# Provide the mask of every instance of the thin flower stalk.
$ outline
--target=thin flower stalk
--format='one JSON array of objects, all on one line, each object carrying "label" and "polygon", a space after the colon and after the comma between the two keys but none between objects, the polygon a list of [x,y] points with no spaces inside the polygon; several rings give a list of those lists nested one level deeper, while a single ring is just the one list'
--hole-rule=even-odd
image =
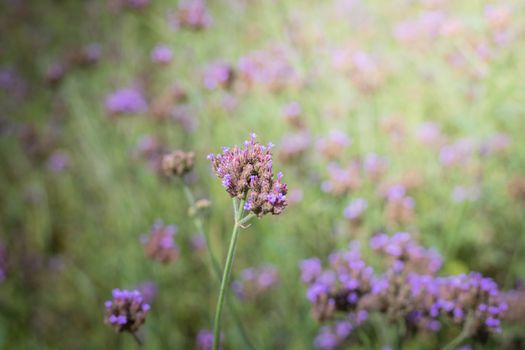
[{"label": "thin flower stalk", "polygon": [[[220,281],[222,273],[219,263],[210,245],[210,238],[208,232],[204,229],[204,225],[198,212],[196,214],[192,216],[192,220],[198,232],[205,237],[207,251],[211,264],[211,269],[215,277]],[[251,343],[243,326],[233,303],[229,295],[226,299],[226,304],[234,319],[234,321],[240,333],[243,340],[248,348],[255,349],[252,343]],[[195,197],[189,186],[183,181],[183,190],[189,206],[190,208],[195,206]],[[236,214],[238,209],[234,200],[234,207]]]},{"label": "thin flower stalk", "polygon": [[[214,323],[214,338],[213,349],[218,350],[220,343],[220,330],[222,311],[223,306],[226,294],[228,290],[229,283],[231,276],[231,271],[239,233],[239,228],[241,228],[243,224],[248,222],[255,215],[249,214],[243,217],[245,200],[238,201],[235,197],[233,200],[235,209],[235,222],[228,251],[226,258],[225,268],[223,272],[217,305],[216,308]],[[238,202],[238,206],[236,206],[236,202]]]}]

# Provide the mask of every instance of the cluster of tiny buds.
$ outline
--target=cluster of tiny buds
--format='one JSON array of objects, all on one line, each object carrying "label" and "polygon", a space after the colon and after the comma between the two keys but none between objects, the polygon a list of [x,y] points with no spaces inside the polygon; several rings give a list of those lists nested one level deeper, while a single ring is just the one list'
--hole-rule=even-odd
[{"label": "cluster of tiny buds", "polygon": [[286,199],[287,189],[287,185],[281,182],[283,174],[279,172],[275,178],[273,173],[271,149],[273,145],[264,146],[255,141],[256,135],[251,133],[251,139],[245,142],[243,148],[236,147],[231,148],[224,147],[222,154],[215,155],[211,154],[207,157],[212,163],[213,169],[217,176],[222,180],[222,184],[231,196],[241,199],[245,199],[244,210],[250,211],[260,217],[269,213],[276,215],[280,214],[288,204]]},{"label": "cluster of tiny buds", "polygon": [[151,259],[166,264],[175,261],[179,255],[179,249],[174,240],[174,236],[177,230],[176,225],[164,225],[162,221],[156,221],[152,227],[149,235],[143,235],[141,239],[144,249],[145,255]]},{"label": "cluster of tiny buds", "polygon": [[150,308],[149,304],[145,303],[140,292],[136,290],[132,291],[115,289],[112,292],[112,299],[105,302],[106,315],[105,319],[105,323],[112,327],[115,331],[120,332],[127,331],[135,334],[145,321],[145,318]]},{"label": "cluster of tiny buds", "polygon": [[191,171],[193,169],[194,163],[195,154],[192,152],[186,152],[181,150],[177,150],[163,156],[161,164],[163,172],[167,176],[176,176],[180,177]]}]

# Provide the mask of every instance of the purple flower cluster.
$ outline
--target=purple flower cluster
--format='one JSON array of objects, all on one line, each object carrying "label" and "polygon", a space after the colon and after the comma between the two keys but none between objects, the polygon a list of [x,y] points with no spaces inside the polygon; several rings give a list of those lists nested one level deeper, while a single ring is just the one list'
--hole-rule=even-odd
[{"label": "purple flower cluster", "polygon": [[132,291],[115,289],[112,292],[112,299],[105,302],[106,315],[105,319],[105,323],[112,327],[115,331],[120,332],[127,331],[133,333],[137,332],[138,330],[145,321],[146,315],[150,308],[149,304],[145,303],[140,292],[136,290]]},{"label": "purple flower cluster", "polygon": [[416,18],[409,19],[398,23],[394,29],[394,36],[401,42],[408,44],[413,44],[423,41],[427,41],[435,39],[439,37],[446,37],[455,34],[461,30],[461,23],[455,19],[448,16],[443,11],[425,11],[420,13]]},{"label": "purple flower cluster", "polygon": [[203,79],[204,85],[208,90],[212,90],[216,89],[221,88],[229,89],[232,85],[234,81],[235,73],[232,66],[225,62],[217,61],[209,64],[204,70],[204,77]]},{"label": "purple flower cluster", "polygon": [[418,141],[426,145],[433,146],[441,144],[443,140],[443,136],[441,132],[441,129],[439,125],[431,121],[427,121],[419,125],[416,131],[416,136]]},{"label": "purple flower cluster", "polygon": [[300,131],[288,135],[284,137],[280,144],[280,148],[279,157],[283,162],[290,162],[298,159],[306,153],[310,145],[311,139],[310,133],[306,131]]},{"label": "purple flower cluster", "polygon": [[363,168],[366,174],[366,176],[374,180],[380,179],[386,172],[388,168],[388,162],[385,158],[378,155],[374,153],[369,153],[364,157],[363,162]]},{"label": "purple flower cluster", "polygon": [[208,11],[204,0],[181,0],[179,4],[178,9],[174,15],[170,17],[170,21],[175,29],[182,28],[186,28],[194,30],[199,30],[207,28],[212,24],[212,18]]},{"label": "purple flower cluster", "polygon": [[143,113],[147,111],[148,107],[147,103],[144,97],[141,92],[137,89],[133,88],[126,88],[115,91],[106,98],[105,106],[107,111],[111,115],[130,114],[134,114]]},{"label": "purple flower cluster", "polygon": [[316,258],[312,258],[305,260],[300,263],[302,281],[308,284],[307,298],[313,305],[313,313],[315,318],[322,321],[332,319],[338,311],[344,312],[350,314],[360,314],[360,320],[364,314],[359,312],[363,309],[360,303],[364,295],[371,292],[373,280],[373,269],[365,264],[361,257],[357,246],[352,245],[348,251],[338,251],[331,254],[329,258],[330,268],[326,270],[322,269],[320,260]]},{"label": "purple flower cluster", "polygon": [[264,87],[271,91],[277,91],[290,86],[295,86],[299,84],[299,78],[298,74],[291,64],[286,56],[285,51],[281,46],[273,46],[267,49],[252,52],[247,55],[240,58],[237,66],[241,80],[249,87],[254,85]]},{"label": "purple flower cluster", "polygon": [[436,251],[424,248],[415,242],[409,234],[405,232],[400,232],[390,236],[384,233],[377,234],[370,239],[370,244],[371,248],[386,257],[387,264],[395,270],[400,271],[405,269],[422,274],[435,274],[441,268],[442,262],[442,258]]},{"label": "purple flower cluster", "polygon": [[164,174],[162,163],[163,158],[167,151],[165,147],[160,143],[158,139],[150,135],[143,135],[138,141],[136,146],[132,151],[132,158],[137,159],[144,161],[148,164],[149,168],[159,174]]},{"label": "purple flower cluster", "polygon": [[428,275],[409,274],[407,280],[411,290],[411,297],[416,308],[412,309],[408,316],[410,321],[430,330],[437,331],[441,326],[439,319],[448,319],[463,328],[470,334],[475,334],[481,332],[500,332],[501,321],[503,314],[508,308],[507,303],[503,301],[496,284],[492,279],[484,277],[480,273],[473,272],[456,276],[438,277],[432,277]]},{"label": "purple flower cluster", "polygon": [[296,101],[292,101],[284,106],[282,109],[282,113],[283,117],[288,124],[297,129],[304,129],[304,122],[302,118],[302,112],[301,105]]},{"label": "purple flower cluster", "polygon": [[173,54],[171,50],[168,46],[164,45],[158,45],[152,50],[151,57],[152,62],[158,64],[166,64],[170,63],[173,57]]},{"label": "purple flower cluster", "polygon": [[411,221],[414,215],[415,201],[412,197],[408,195],[407,190],[405,186],[401,184],[395,184],[387,187],[386,192],[384,194],[386,201],[386,215],[389,222],[398,223],[406,223]]},{"label": "purple flower cluster", "polygon": [[475,151],[475,144],[473,140],[467,138],[463,138],[442,147],[439,154],[439,160],[443,165],[448,167],[456,165],[462,165],[466,163],[473,155]]},{"label": "purple flower cluster", "polygon": [[322,183],[322,189],[324,192],[328,192],[339,195],[354,191],[361,186],[362,180],[360,169],[360,164],[356,161],[351,161],[345,168],[336,163],[330,163],[328,166],[328,173],[329,179]]},{"label": "purple flower cluster", "polygon": [[151,259],[165,264],[173,262],[179,257],[179,249],[174,240],[174,236],[177,230],[176,225],[169,225],[165,226],[161,220],[155,222],[152,227],[149,235],[143,235],[141,239],[146,256]]},{"label": "purple flower cluster", "polygon": [[445,320],[462,328],[471,335],[490,332],[499,332],[503,315],[508,307],[493,280],[474,272],[462,275],[440,277],[436,276],[442,263],[441,257],[434,251],[420,246],[406,233],[398,233],[392,236],[381,234],[376,235],[370,239],[370,247],[384,258],[385,268],[384,274],[376,275],[373,269],[362,260],[357,242],[351,242],[349,250],[333,252],[329,257],[329,268],[323,269],[320,259],[314,258],[303,260],[300,264],[302,281],[308,286],[307,297],[312,304],[313,315],[317,320],[331,322],[328,326],[323,327],[314,341],[315,347],[323,349],[333,349],[344,342],[354,328],[365,322],[369,313],[378,312],[391,321],[403,321],[410,327],[427,331],[438,331]]},{"label": "purple flower cluster", "polygon": [[68,166],[70,161],[69,157],[64,151],[60,150],[55,150],[50,156],[48,159],[47,164],[48,168],[51,172],[58,173],[59,173],[65,170]]},{"label": "purple flower cluster", "polygon": [[267,265],[257,268],[249,268],[242,271],[239,279],[232,283],[232,288],[238,297],[243,300],[251,300],[264,293],[276,286],[279,281],[279,275],[278,270],[273,266]]},{"label": "purple flower cluster", "polygon": [[334,159],[339,157],[342,153],[351,143],[350,137],[343,132],[339,130],[331,130],[328,136],[321,138],[317,141],[317,147],[324,156],[329,159]]},{"label": "purple flower cluster", "polygon": [[256,136],[252,133],[251,140],[244,142],[244,147],[240,148],[236,146],[232,148],[224,147],[222,154],[212,155],[211,153],[208,157],[212,164],[213,169],[216,174],[222,181],[223,185],[231,196],[246,200],[243,210],[250,211],[260,217],[269,213],[276,215],[280,214],[287,205],[287,185],[282,182],[282,173],[278,173],[276,178],[273,173],[271,149],[272,145],[264,146],[255,141]]},{"label": "purple flower cluster", "polygon": [[[341,195],[353,192],[359,189],[364,184],[366,180],[372,181],[375,183],[382,179],[388,168],[389,163],[386,158],[374,153],[370,153],[365,155],[362,159],[358,158],[354,158],[346,165],[342,165],[338,162],[330,162],[327,167],[328,173],[328,179],[322,183],[322,190],[336,195]],[[343,151],[342,144],[342,139],[338,147],[331,147],[332,151],[324,155],[330,158],[335,156]]]},{"label": "purple flower cluster", "polygon": [[363,94],[367,94],[375,92],[381,85],[384,79],[385,71],[378,59],[371,54],[359,49],[351,47],[342,47],[332,50],[332,62],[335,68],[341,71],[350,77],[350,79],[356,88]]},{"label": "purple flower cluster", "polygon": [[[211,350],[213,349],[213,345],[214,335],[212,331],[208,330],[200,330],[197,335],[196,340],[196,342],[198,350]],[[223,341],[223,337],[221,333],[220,342],[222,343]],[[222,344],[219,344],[219,349],[223,350]]]}]

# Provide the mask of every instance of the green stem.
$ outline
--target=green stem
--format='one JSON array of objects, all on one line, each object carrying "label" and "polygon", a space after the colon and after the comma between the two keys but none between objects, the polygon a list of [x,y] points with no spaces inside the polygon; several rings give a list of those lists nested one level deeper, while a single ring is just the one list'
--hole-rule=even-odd
[{"label": "green stem", "polygon": [[142,343],[142,342],[138,336],[135,332],[130,332],[140,348],[141,348],[143,344]]},{"label": "green stem", "polygon": [[[197,212],[193,218],[193,222],[198,232],[199,233],[204,235],[206,243],[207,254],[210,260],[213,272],[216,278],[220,281],[222,272],[217,259],[211,248],[210,239],[208,232],[204,230],[204,226],[202,220]],[[249,339],[235,307],[228,294],[226,301],[226,305],[233,317],[235,323],[244,342],[249,349],[255,350],[255,348]],[[194,196],[190,188],[184,183],[183,184],[184,191],[189,207],[194,206],[195,202]],[[233,201],[234,210],[236,219],[238,210],[236,201]]]},{"label": "green stem", "polygon": [[398,321],[396,325],[396,349],[398,350],[402,350],[403,348],[404,336],[405,330],[404,332],[402,321]]},{"label": "green stem", "polygon": [[239,223],[241,214],[242,216],[243,210],[244,200],[240,200],[232,233],[229,247],[226,259],[225,267],[223,272],[219,294],[215,315],[214,324],[214,331],[213,350],[218,350],[220,342],[220,329],[222,310],[229,283],[235,250],[238,238],[240,224]]},{"label": "green stem", "polygon": [[454,349],[469,337],[469,334],[464,329],[459,335],[441,349],[444,350],[452,350]]},{"label": "green stem", "polygon": [[253,218],[257,216],[256,215],[252,213],[250,213],[250,214],[246,216],[242,219],[239,222],[238,220],[238,225],[240,225],[240,226],[246,223]]}]

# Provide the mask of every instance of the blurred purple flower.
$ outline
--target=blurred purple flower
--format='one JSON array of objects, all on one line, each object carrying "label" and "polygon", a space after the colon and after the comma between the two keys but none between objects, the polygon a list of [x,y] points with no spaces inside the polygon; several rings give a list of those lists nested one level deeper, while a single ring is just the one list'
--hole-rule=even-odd
[{"label": "blurred purple flower", "polygon": [[[213,344],[214,336],[212,331],[206,330],[200,330],[197,335],[196,339],[197,347],[200,350],[212,350],[213,348]],[[223,336],[221,333],[219,349],[223,349],[222,344],[223,340]]]},{"label": "blurred purple flower", "polygon": [[173,57],[172,51],[171,50],[168,46],[164,45],[157,45],[153,50],[151,54],[151,59],[153,63],[160,64],[166,64],[170,63]]},{"label": "blurred purple flower", "polygon": [[344,209],[344,215],[347,219],[351,220],[355,220],[359,219],[368,206],[368,202],[364,199],[362,198],[358,198],[354,200]]},{"label": "blurred purple flower", "polygon": [[68,166],[69,164],[69,157],[64,151],[60,150],[55,150],[48,159],[47,164],[48,169],[52,172],[57,173],[64,171]]},{"label": "blurred purple flower", "polygon": [[138,89],[132,88],[124,88],[126,89],[121,89],[114,92],[107,97],[105,102],[106,108],[110,115],[129,114],[143,113],[147,111],[148,108],[147,103],[142,94]]},{"label": "blurred purple flower", "polygon": [[205,67],[203,77],[204,86],[209,90],[213,90],[220,87],[228,89],[232,85],[235,75],[232,67],[227,63],[221,61],[217,61],[209,64]]},{"label": "blurred purple flower", "polygon": [[278,270],[273,266],[268,265],[255,268],[249,268],[242,271],[239,279],[238,279],[232,283],[232,288],[240,299],[247,300],[251,300],[266,292],[276,286],[279,281],[279,277]]}]

